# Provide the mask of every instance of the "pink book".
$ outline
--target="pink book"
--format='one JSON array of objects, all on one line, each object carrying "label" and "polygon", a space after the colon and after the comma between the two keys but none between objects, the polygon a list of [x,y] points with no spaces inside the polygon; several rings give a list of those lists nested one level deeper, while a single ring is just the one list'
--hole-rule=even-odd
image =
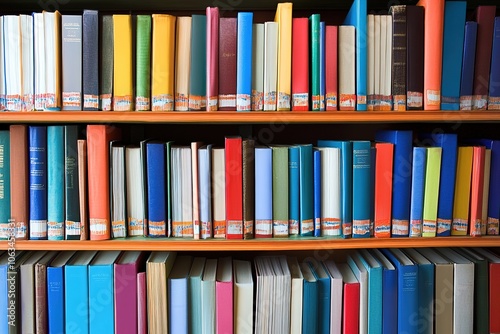
[{"label": "pink book", "polygon": [[[148,334],[147,319],[147,307],[146,300],[147,302],[146,276],[146,272],[137,273],[137,321],[138,319],[137,326],[137,334]],[[117,330],[116,333],[120,333]]]},{"label": "pink book", "polygon": [[115,325],[116,333],[129,333],[131,328],[137,328],[137,290],[137,274],[142,266],[144,266],[144,253],[137,251],[131,252],[124,252],[117,262],[114,265],[115,308]]},{"label": "pink book", "polygon": [[207,96],[206,111],[218,111],[218,64],[219,60],[218,51],[219,47],[218,43],[219,39],[219,9],[216,7],[206,7],[207,37],[206,36],[207,43],[207,53],[206,58],[207,64],[206,69],[207,67],[206,86]]},{"label": "pink book", "polygon": [[232,262],[232,258],[230,257],[219,258],[217,269],[216,294],[216,333],[233,334],[233,285]]},{"label": "pink book", "polygon": [[337,26],[326,26],[325,46],[325,71],[326,83],[325,87],[326,91],[326,110],[337,110],[337,42],[338,30]]}]

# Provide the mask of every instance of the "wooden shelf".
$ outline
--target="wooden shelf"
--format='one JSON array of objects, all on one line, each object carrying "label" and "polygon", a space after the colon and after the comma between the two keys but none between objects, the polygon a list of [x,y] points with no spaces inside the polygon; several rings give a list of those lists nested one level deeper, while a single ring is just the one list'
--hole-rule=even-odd
[{"label": "wooden shelf", "polygon": [[[500,237],[490,236],[477,238],[467,237],[406,238],[374,239],[338,239],[316,238],[249,240],[198,240],[200,241],[177,239],[151,239],[141,238],[100,241],[34,241],[18,240],[15,244],[15,250],[54,250],[58,251],[67,250],[145,250],[158,251],[162,250],[175,251],[282,251],[336,249],[388,248],[410,248],[433,247],[500,247]],[[9,246],[7,241],[1,241],[0,249],[6,250]]]},{"label": "wooden shelf", "polygon": [[106,112],[100,111],[96,112],[80,111],[62,111],[58,112],[0,112],[0,122],[5,123],[137,123],[208,124],[274,123],[278,124],[301,123],[403,123],[423,122],[454,123],[462,122],[466,123],[479,122],[500,122],[500,112],[496,111],[434,111],[376,112],[347,112],[343,111],[327,112],[202,112]]}]

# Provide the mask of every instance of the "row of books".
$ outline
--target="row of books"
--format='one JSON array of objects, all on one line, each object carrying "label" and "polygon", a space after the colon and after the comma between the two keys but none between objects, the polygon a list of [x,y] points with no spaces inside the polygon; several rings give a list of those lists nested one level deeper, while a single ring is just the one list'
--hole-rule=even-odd
[{"label": "row of books", "polygon": [[[117,333],[127,332],[142,333],[425,333],[492,333],[500,331],[500,291],[497,283],[500,278],[500,255],[493,250],[479,248],[467,249],[423,249],[378,249],[350,251],[343,258],[318,260],[311,256],[299,262],[298,258],[282,256],[259,256],[249,260],[237,260],[230,257],[214,258],[197,257],[171,252],[132,252],[110,251],[55,252],[51,251],[19,252],[14,255],[0,255],[0,277],[4,283],[0,285],[0,316],[10,321],[0,323],[0,333],[61,333],[88,332]],[[9,256],[16,260],[9,269]]]},{"label": "row of books", "polygon": [[87,239],[98,240],[131,236],[239,239],[303,236],[316,236],[365,238],[499,235],[500,210],[500,141],[487,139],[458,141],[457,134],[415,134],[411,131],[387,130],[377,132],[374,142],[362,140],[351,141],[319,140],[316,144],[259,146],[254,140],[237,136],[225,137],[224,148],[196,141],[186,145],[156,140],[144,140],[137,144],[127,144],[121,141],[120,129],[105,125],[87,125],[86,134],[77,125],[59,126],[36,126],[12,125],[9,131],[0,131],[0,184],[3,195],[0,199],[0,230],[2,239],[17,238],[38,240]]},{"label": "row of books", "polygon": [[392,6],[389,15],[367,15],[367,0],[355,0],[343,24],[339,26],[325,25],[319,13],[306,18],[292,17],[292,3],[279,3],[274,22],[254,23],[253,12],[239,12],[236,18],[220,17],[218,7],[206,8],[206,15],[174,16],[165,14],[139,15],[100,15],[96,10],[85,10],[81,16],[46,11],[29,15],[5,15],[0,18],[0,62],[6,66],[0,68],[0,108],[10,111],[46,110],[114,110],[119,111],[256,110],[405,110],[409,109],[442,110],[500,109],[500,93],[495,84],[500,78],[500,17],[495,18],[496,6],[478,6],[474,21],[466,21],[466,1],[420,1],[417,6],[405,5]]}]

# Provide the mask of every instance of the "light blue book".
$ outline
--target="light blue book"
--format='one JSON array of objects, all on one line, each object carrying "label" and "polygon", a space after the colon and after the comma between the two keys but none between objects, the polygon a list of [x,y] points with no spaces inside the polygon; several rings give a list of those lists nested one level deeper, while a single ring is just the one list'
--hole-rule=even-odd
[{"label": "light blue book", "polygon": [[299,146],[290,146],[289,149],[289,232],[290,236],[297,235],[299,234],[299,215],[300,211],[299,206],[299,191],[300,187],[299,166]]},{"label": "light blue book", "polygon": [[424,192],[427,156],[427,148],[423,147],[413,147],[413,154],[412,177],[411,189],[410,212],[410,226],[409,237],[422,237],[423,215]]},{"label": "light blue book", "polygon": [[256,147],[255,150],[255,217],[255,237],[272,237],[273,233],[272,228],[272,222],[273,216],[272,207],[272,192],[273,188],[272,175],[272,149],[268,147]]},{"label": "light blue book", "polygon": [[318,262],[312,258],[307,261],[315,278],[317,283],[318,293],[318,305],[317,303],[318,311],[318,333],[325,334],[330,334],[331,296],[331,287],[330,276],[325,269],[322,263]]},{"label": "light blue book", "polygon": [[466,1],[445,1],[443,36],[442,71],[441,96],[441,110],[460,110],[460,86],[462,63],[466,16],[466,9],[467,5]]},{"label": "light blue book", "polygon": [[371,143],[368,141],[353,141],[352,144],[353,155],[352,192],[353,199],[352,206],[353,217],[352,234],[354,238],[366,238],[370,237],[370,201],[371,157]]},{"label": "light blue book", "polygon": [[300,230],[300,236],[313,236],[313,231],[314,227],[313,223],[314,215],[313,205],[314,201],[313,194],[313,149],[311,144],[306,144],[302,145],[299,145],[299,186]]},{"label": "light blue book", "polygon": [[340,164],[341,172],[341,210],[342,232],[342,236],[349,239],[352,235],[352,165],[352,143],[348,141],[318,140],[318,147],[328,147],[339,148],[341,151],[341,166]]},{"label": "light blue book", "polygon": [[0,197],[0,240],[5,240],[10,238],[11,232],[9,229],[9,221],[11,218],[10,183],[10,132],[7,130],[0,130],[0,158],[3,162],[0,166],[0,181],[3,186],[2,188],[3,192],[3,196]]},{"label": "light blue book", "polygon": [[252,49],[253,39],[252,35],[253,27],[253,13],[249,12],[239,12],[237,18],[237,74],[236,72],[237,80],[237,111],[251,111],[252,70]]},{"label": "light blue book", "polygon": [[[8,319],[8,279],[8,268],[9,264],[8,262],[9,254],[5,252],[0,258],[0,319]],[[9,334],[9,326],[8,321],[2,321],[0,324],[0,334]]]},{"label": "light blue book", "polygon": [[[121,253],[118,249],[114,251],[100,251],[95,257],[89,266],[89,317],[90,333],[113,333],[115,329],[114,324],[114,265]],[[98,308],[96,304],[98,302]]]},{"label": "light blue book", "polygon": [[382,333],[382,328],[383,320],[382,316],[383,304],[383,267],[375,257],[365,249],[363,249],[353,255],[358,257],[368,273],[368,333]]},{"label": "light blue book", "polygon": [[189,311],[188,306],[189,302],[188,295],[188,278],[192,262],[192,256],[185,256],[178,256],[175,261],[169,276],[168,277],[168,299],[169,327],[170,333],[188,334],[189,330],[189,318],[188,313]]},{"label": "light blue book", "polygon": [[212,205],[211,172],[211,167],[212,145],[207,145],[201,147],[198,151],[198,159],[199,197],[200,204],[199,206],[200,210],[201,232],[201,239],[212,238],[212,211],[211,209]]},{"label": "light blue book", "polygon": [[188,292],[189,308],[189,333],[202,333],[202,304],[203,300],[202,291],[202,283],[204,268],[205,268],[206,258],[202,257],[194,257],[192,265],[189,274],[188,282],[189,286]]},{"label": "light blue book", "polygon": [[92,260],[96,255],[98,251],[81,251],[76,254],[67,264],[64,268],[64,315],[65,333],[81,333],[83,334],[90,333],[89,318],[89,284],[88,267]]},{"label": "light blue book", "polygon": [[48,126],[47,131],[47,216],[48,240],[63,240],[65,235],[64,222],[64,212],[65,172],[64,134],[64,126]]},{"label": "light blue book", "polygon": [[354,1],[349,11],[343,24],[346,25],[351,25],[355,27],[356,33],[356,53],[355,57],[356,61],[356,91],[357,99],[356,110],[361,111],[367,110],[366,100],[367,88],[367,13],[367,0],[354,0]]},{"label": "light blue book", "polygon": [[215,315],[216,287],[216,283],[217,259],[208,259],[205,264],[205,266],[201,283],[201,320],[200,318],[201,324],[202,333],[207,334],[215,334],[216,330],[215,325]]}]

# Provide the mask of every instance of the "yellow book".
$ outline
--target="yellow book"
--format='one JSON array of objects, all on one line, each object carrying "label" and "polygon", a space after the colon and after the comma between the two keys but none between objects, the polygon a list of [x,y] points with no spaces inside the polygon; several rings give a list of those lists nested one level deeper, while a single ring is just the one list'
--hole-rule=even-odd
[{"label": "yellow book", "polygon": [[176,51],[175,69],[175,111],[185,111],[189,110],[189,87],[190,69],[191,47],[191,17],[178,17],[177,21],[176,42],[175,53]]},{"label": "yellow book", "polygon": [[171,15],[161,14],[152,14],[153,21],[152,54],[152,111],[174,111],[174,71],[175,29],[176,17]]},{"label": "yellow book", "polygon": [[423,219],[422,237],[435,237],[437,229],[437,216],[441,167],[442,147],[427,147],[427,158],[424,194]]},{"label": "yellow book", "polygon": [[131,15],[113,15],[114,60],[113,97],[113,110],[118,111],[129,111],[133,110],[133,95],[132,52],[132,24]]},{"label": "yellow book", "polygon": [[457,164],[454,199],[453,216],[451,235],[467,235],[469,212],[469,207],[471,183],[473,151],[473,147],[459,147],[458,150]]},{"label": "yellow book", "polygon": [[277,92],[278,93],[277,100],[277,110],[290,110],[291,102],[291,60],[292,38],[292,3],[279,3],[277,9],[274,21],[278,23],[278,69]]}]

